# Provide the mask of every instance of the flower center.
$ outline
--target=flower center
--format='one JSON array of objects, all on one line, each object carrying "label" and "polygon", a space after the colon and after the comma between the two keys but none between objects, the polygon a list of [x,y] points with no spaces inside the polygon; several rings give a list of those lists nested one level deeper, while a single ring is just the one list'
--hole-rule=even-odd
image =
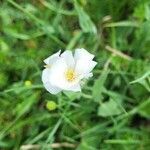
[{"label": "flower center", "polygon": [[67,80],[70,82],[74,80],[75,80],[75,71],[72,69],[68,69],[65,74]]}]

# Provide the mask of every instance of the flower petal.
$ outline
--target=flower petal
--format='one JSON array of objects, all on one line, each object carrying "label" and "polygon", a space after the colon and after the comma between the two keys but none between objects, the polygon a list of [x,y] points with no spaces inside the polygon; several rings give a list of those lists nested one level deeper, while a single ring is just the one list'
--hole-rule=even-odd
[{"label": "flower petal", "polygon": [[83,77],[81,78],[86,77],[87,77],[88,74],[92,71],[95,66],[96,66],[97,62],[90,60],[89,61],[82,59],[81,59],[76,62],[75,72],[79,75]]},{"label": "flower petal", "polygon": [[61,89],[53,86],[48,82],[44,84],[44,86],[48,92],[50,92],[52,94],[57,94],[63,90]]},{"label": "flower petal", "polygon": [[87,73],[89,74],[85,74],[84,77],[85,78],[87,79],[93,76],[93,73]]},{"label": "flower petal", "polygon": [[61,51],[60,49],[58,52],[50,56],[44,60],[44,63],[48,65],[49,63],[51,65],[53,63],[59,58]]},{"label": "flower petal", "polygon": [[94,57],[94,55],[90,53],[86,50],[82,48],[80,49],[76,49],[75,52],[74,57],[76,61],[80,59],[88,60],[92,60]]},{"label": "flower petal", "polygon": [[43,84],[47,91],[51,93],[52,94],[56,94],[60,92],[62,90],[59,88],[51,85],[49,79],[49,69],[44,69],[42,73],[42,80]]},{"label": "flower petal", "polygon": [[49,76],[50,82],[55,86],[60,87],[64,88],[62,87],[66,84],[65,73],[67,69],[67,65],[64,59],[63,58],[59,58],[61,59],[58,59],[52,67],[51,67]]},{"label": "flower petal", "polygon": [[69,68],[73,68],[75,63],[73,55],[71,51],[67,50],[61,54],[61,57],[64,58]]},{"label": "flower petal", "polygon": [[79,83],[75,84],[72,86],[65,89],[66,90],[76,92],[80,92],[81,91],[81,87]]}]

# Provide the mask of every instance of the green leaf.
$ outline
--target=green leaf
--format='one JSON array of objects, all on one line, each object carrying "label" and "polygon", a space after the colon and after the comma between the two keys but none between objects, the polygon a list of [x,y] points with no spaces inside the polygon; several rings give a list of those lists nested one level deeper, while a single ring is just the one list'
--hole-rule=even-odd
[{"label": "green leaf", "polygon": [[81,96],[81,92],[73,92],[67,91],[63,91],[64,94],[72,101],[72,100],[79,99]]},{"label": "green leaf", "polygon": [[77,150],[97,150],[99,145],[99,144],[98,140],[95,139],[100,138],[99,135],[89,135],[87,136],[82,137],[82,139],[80,143],[77,148]]},{"label": "green leaf", "polygon": [[[139,114],[142,116],[150,119],[150,102],[148,104],[139,110]],[[150,100],[149,98],[147,101],[150,101]]]},{"label": "green leaf", "polygon": [[137,83],[138,83],[144,86],[146,88],[144,89],[148,89],[146,90],[150,92],[150,71],[148,72],[147,72],[141,77],[129,83],[132,83],[130,84]]},{"label": "green leaf", "polygon": [[37,102],[39,93],[35,93],[31,95],[31,96],[24,100],[16,106],[16,109],[15,109],[17,116],[21,116],[30,110],[31,107]]},{"label": "green leaf", "polygon": [[107,102],[105,102],[101,104],[98,111],[98,115],[104,117],[116,115],[118,115],[123,112],[122,108],[120,106],[119,102],[117,100],[111,99]]},{"label": "green leaf", "polygon": [[89,16],[79,4],[75,1],[75,8],[77,12],[79,18],[79,22],[81,29],[82,27],[83,32],[89,33],[87,32],[92,33],[96,33],[97,32],[96,27],[92,21]]},{"label": "green leaf", "polygon": [[137,18],[143,21],[144,19],[149,20],[150,20],[150,11],[149,6],[150,2],[148,1],[146,1],[142,3],[135,8],[133,15]]},{"label": "green leaf", "polygon": [[108,72],[109,71],[103,71],[102,73],[97,80],[96,79],[93,87],[93,93],[92,94],[95,101],[98,102],[102,100],[103,98],[102,93],[104,89],[104,84],[107,78]]},{"label": "green leaf", "polygon": [[137,35],[140,41],[141,39],[142,41],[143,42],[139,44],[141,44],[144,45],[142,44],[148,41],[150,41],[150,35],[149,37],[150,33],[149,29],[150,27],[150,20],[147,21],[143,22],[140,27],[138,31],[137,29]]}]

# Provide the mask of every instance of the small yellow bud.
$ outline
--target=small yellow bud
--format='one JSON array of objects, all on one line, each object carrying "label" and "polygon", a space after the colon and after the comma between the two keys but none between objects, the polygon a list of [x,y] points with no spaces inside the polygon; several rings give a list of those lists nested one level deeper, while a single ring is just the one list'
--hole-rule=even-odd
[{"label": "small yellow bud", "polygon": [[32,84],[33,83],[29,80],[26,80],[25,82],[25,86],[31,86]]},{"label": "small yellow bud", "polygon": [[53,101],[48,101],[46,104],[46,108],[50,111],[52,111],[56,109],[57,108],[57,104]]}]

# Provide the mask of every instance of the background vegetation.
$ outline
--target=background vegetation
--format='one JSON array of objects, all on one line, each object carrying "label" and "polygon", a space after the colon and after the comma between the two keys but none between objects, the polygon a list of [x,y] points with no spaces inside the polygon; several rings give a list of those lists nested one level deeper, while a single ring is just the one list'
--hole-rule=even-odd
[{"label": "background vegetation", "polygon": [[[0,149],[22,150],[29,149],[53,149],[54,147],[60,150],[74,149],[81,150],[146,150],[150,148],[150,0],[48,0],[1,0],[0,3],[0,97]],[[64,92],[56,96],[52,95],[45,90],[41,81],[41,72],[43,69],[43,60],[60,49],[64,50],[69,49],[73,50],[81,46],[97,56],[95,60],[99,62],[94,71],[94,76],[82,87],[82,93],[78,93]]]}]

